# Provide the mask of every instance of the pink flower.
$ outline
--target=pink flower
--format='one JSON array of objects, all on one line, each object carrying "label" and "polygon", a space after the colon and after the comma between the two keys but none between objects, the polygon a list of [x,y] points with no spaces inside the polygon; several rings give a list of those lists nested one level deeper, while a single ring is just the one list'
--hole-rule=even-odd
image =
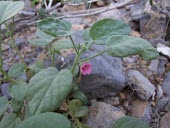
[{"label": "pink flower", "polygon": [[83,75],[90,74],[92,70],[92,66],[88,63],[84,62],[80,67],[80,69]]}]

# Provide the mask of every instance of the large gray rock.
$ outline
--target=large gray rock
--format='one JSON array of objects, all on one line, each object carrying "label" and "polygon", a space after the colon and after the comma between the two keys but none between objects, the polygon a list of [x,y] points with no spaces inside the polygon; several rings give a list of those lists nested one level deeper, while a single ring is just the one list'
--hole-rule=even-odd
[{"label": "large gray rock", "polygon": [[[79,88],[91,99],[95,98],[108,96],[112,96],[116,94],[122,90],[127,84],[125,77],[123,73],[122,60],[119,58],[108,56],[106,53],[90,60],[90,64],[92,65],[92,73],[89,75],[82,75],[81,81],[79,83]],[[82,58],[86,58],[91,56],[103,50],[105,46],[101,45],[94,45],[89,52],[86,52],[82,57]],[[78,43],[83,43],[82,36],[82,31],[78,31],[74,36],[73,34],[73,39]],[[69,63],[71,63],[73,62],[73,58],[71,58]]]},{"label": "large gray rock", "polygon": [[111,104],[107,104],[103,102],[96,102],[95,100],[92,102],[92,106],[88,109],[90,110],[89,115],[86,122],[87,125],[93,128],[110,128],[111,124],[117,120],[118,119],[125,116],[121,110],[115,107],[110,105]]},{"label": "large gray rock", "polygon": [[155,87],[144,75],[139,72],[135,70],[129,70],[127,74],[128,74],[128,79],[129,83],[133,85],[134,90],[136,90],[137,94],[139,97],[140,98],[143,100],[147,100],[153,95],[155,91]]},{"label": "large gray rock", "polygon": [[[99,56],[90,60],[90,64],[92,65],[92,73],[89,75],[82,75],[81,73],[81,80],[79,80],[79,89],[84,92],[89,99],[91,99],[108,96],[113,96],[115,95],[123,89],[127,84],[123,71],[122,62],[123,61],[119,58],[117,58],[109,56],[107,54],[103,54]],[[73,65],[75,54],[71,53],[69,55],[65,56],[57,56],[55,60],[57,61],[58,65],[57,67],[59,70],[63,68],[67,67],[67,65]],[[91,56],[94,55],[105,48],[101,45],[94,45],[91,49],[91,50],[85,53],[81,58],[86,58]],[[82,36],[82,31],[77,31],[73,36],[73,40],[77,43],[83,43]],[[45,63],[49,66],[51,62],[50,60],[46,60]]]},{"label": "large gray rock", "polygon": [[170,98],[170,72],[168,72],[165,77],[164,81],[162,85],[163,90],[166,96]]},{"label": "large gray rock", "polygon": [[[123,74],[122,67],[122,63],[121,59],[117,58],[111,57],[105,54],[104,54],[90,60],[90,64],[92,65],[92,73],[89,75],[83,75],[81,80],[79,84],[80,84],[80,90],[82,90],[90,99],[93,98],[109,96],[113,96],[119,92],[127,85],[125,77]],[[95,51],[91,51],[85,54],[84,56],[87,57],[94,55],[99,47],[100,46],[98,46],[93,49]]]}]

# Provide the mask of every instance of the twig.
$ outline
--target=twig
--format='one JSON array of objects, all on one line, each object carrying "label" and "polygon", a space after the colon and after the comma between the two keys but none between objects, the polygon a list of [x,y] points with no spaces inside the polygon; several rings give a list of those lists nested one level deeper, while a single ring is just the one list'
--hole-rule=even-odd
[{"label": "twig", "polygon": [[53,0],[50,0],[49,5],[48,3],[47,9],[50,9],[52,5]]},{"label": "twig", "polygon": [[81,14],[73,15],[67,14],[63,16],[59,17],[56,18],[60,19],[67,18],[72,18],[81,17],[93,15],[105,12],[111,10],[118,8],[124,7],[125,6],[135,1],[136,0],[129,0],[123,3],[114,4],[116,5],[112,7],[107,8],[109,7],[103,7],[101,10],[93,12],[88,13],[87,14],[88,10],[84,11],[85,14]]},{"label": "twig", "polygon": [[[93,9],[81,11],[71,12],[70,13],[66,12],[65,14],[61,13],[63,14],[57,14],[60,15],[64,15],[62,16],[55,17],[58,19],[69,18],[83,17],[97,14],[105,12],[111,10],[124,7],[125,6],[129,4],[130,4],[136,0],[129,0],[123,3],[119,3],[114,5],[116,6],[108,7],[102,7],[98,9]],[[34,21],[36,22],[32,22],[27,25],[33,25],[38,22],[40,21]]]}]

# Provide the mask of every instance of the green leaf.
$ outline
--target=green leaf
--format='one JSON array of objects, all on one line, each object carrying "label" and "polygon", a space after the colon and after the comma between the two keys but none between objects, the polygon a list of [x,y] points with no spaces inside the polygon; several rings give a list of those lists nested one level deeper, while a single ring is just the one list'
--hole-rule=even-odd
[{"label": "green leaf", "polygon": [[56,52],[60,54],[60,50],[65,49],[73,48],[72,42],[69,40],[60,40],[56,42],[53,44],[53,47],[55,51]]},{"label": "green leaf", "polygon": [[14,112],[21,112],[21,110],[23,106],[23,101],[19,101],[14,98],[12,98],[12,101],[11,99],[10,104]]},{"label": "green leaf", "polygon": [[33,64],[31,66],[30,64],[28,68],[32,70],[30,71],[34,71],[32,72],[37,73],[44,69],[44,65],[41,63],[43,62],[37,61]]},{"label": "green leaf", "polygon": [[16,78],[24,73],[25,65],[21,63],[16,63],[18,64],[13,64],[10,68],[8,72],[8,75],[11,77]]},{"label": "green leaf", "polygon": [[48,113],[39,114],[28,118],[21,123],[20,124],[17,128],[69,128],[71,127],[71,123],[70,122],[66,117],[62,115],[57,113],[47,112]]},{"label": "green leaf", "polygon": [[88,28],[84,30],[82,36],[83,40],[86,42],[92,42],[93,41],[90,35],[90,28]]},{"label": "green leaf", "polygon": [[4,97],[0,97],[0,116],[2,116],[6,111],[8,107],[8,101],[7,97],[3,96]]},{"label": "green leaf", "polygon": [[1,120],[0,124],[0,128],[17,128],[18,124],[21,123],[21,119],[20,118],[16,118],[18,117],[13,113],[11,113],[7,115]]},{"label": "green leaf", "polygon": [[53,37],[49,35],[48,35],[42,31],[38,29],[37,28],[36,34],[38,37],[39,38],[31,39],[30,38],[29,43],[33,45],[38,46],[44,47],[55,38]]},{"label": "green leaf", "polygon": [[51,18],[47,18],[38,23],[38,27],[39,29],[47,34],[55,37],[60,36],[67,36],[72,34],[71,30],[70,32],[72,26],[71,25],[68,21],[66,21],[62,20],[62,21],[57,19]]},{"label": "green leaf", "polygon": [[70,93],[72,86],[72,75],[70,71],[66,69],[61,70],[58,74],[58,70],[55,68],[51,67],[41,71],[32,77],[29,83],[29,89],[27,94],[29,102],[28,104],[30,109],[31,114],[37,114],[49,111],[53,111],[57,109],[65,99],[68,95]]},{"label": "green leaf", "polygon": [[25,114],[24,119],[28,118],[34,115],[30,113],[30,110],[28,104],[25,108]]},{"label": "green leaf", "polygon": [[106,42],[107,49],[107,53],[111,56],[118,57],[125,57],[138,54],[144,59],[147,60],[149,60],[157,58],[159,54],[158,53],[156,49],[152,46],[150,42],[141,38],[130,36],[112,36],[114,37],[110,37]]},{"label": "green leaf", "polygon": [[149,126],[142,121],[136,118],[132,117],[129,117],[128,116],[120,118],[113,124],[112,125],[110,128],[151,128]]},{"label": "green leaf", "polygon": [[91,38],[96,42],[94,43],[101,44],[105,44],[105,41],[110,37],[116,35],[129,35],[129,34],[131,31],[130,27],[126,24],[121,21],[117,20],[109,19],[105,19],[101,20],[97,22],[92,26],[90,30],[90,34]]},{"label": "green leaf", "polygon": [[88,114],[88,108],[85,106],[81,106],[82,103],[81,102],[79,99],[73,99],[73,100],[69,102],[69,111],[76,117],[82,117]]},{"label": "green leaf", "polygon": [[24,8],[24,2],[18,1],[14,2],[10,1],[0,1],[0,24],[1,24],[15,15],[22,9]]},{"label": "green leaf", "polygon": [[45,47],[50,41],[45,40],[43,39],[37,38],[35,39],[31,39],[30,38],[29,43],[35,46]]},{"label": "green leaf", "polygon": [[87,115],[89,111],[89,110],[87,106],[80,106],[78,110],[75,112],[74,116],[79,117],[83,117]]},{"label": "green leaf", "polygon": [[12,97],[13,98],[17,99],[15,100],[21,101],[25,98],[27,91],[28,88],[27,83],[26,83],[23,81],[18,81],[20,82],[16,85],[13,85],[11,89]]},{"label": "green leaf", "polygon": [[86,96],[84,95],[85,94],[80,91],[75,91],[73,94],[73,98],[78,99],[82,102],[83,105],[87,104],[88,101]]}]

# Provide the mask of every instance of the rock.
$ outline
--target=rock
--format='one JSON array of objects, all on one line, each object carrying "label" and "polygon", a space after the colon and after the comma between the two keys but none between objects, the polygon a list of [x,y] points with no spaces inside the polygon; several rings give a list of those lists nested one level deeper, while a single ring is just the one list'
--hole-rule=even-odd
[{"label": "rock", "polygon": [[165,45],[159,43],[157,46],[157,51],[166,56],[169,58],[170,58],[170,47],[168,47]]},{"label": "rock", "polygon": [[136,63],[137,60],[134,58],[128,57],[124,57],[123,60],[125,63]]},{"label": "rock", "polygon": [[170,98],[170,70],[166,75],[162,85],[162,89],[163,89],[165,95]]},{"label": "rock", "polygon": [[[113,9],[115,10],[112,10],[101,13],[100,14],[98,18],[98,20],[104,19],[107,18],[115,19],[124,21],[125,20],[125,16],[124,18],[122,14],[118,9]],[[111,6],[113,4],[112,2]]]},{"label": "rock", "polygon": [[[113,96],[118,93],[127,85],[125,77],[123,74],[122,65],[122,61],[118,58],[111,57],[105,54],[104,54],[90,60],[90,64],[92,65],[92,73],[89,75],[83,75],[81,80],[79,83],[80,90],[82,90],[90,99],[93,98],[109,96]],[[89,52],[89,54],[86,54],[86,58],[95,54],[95,52]]]},{"label": "rock", "polygon": [[23,48],[27,41],[25,40],[27,39],[21,38],[17,38],[15,39],[16,43],[16,44],[19,50],[21,50]]},{"label": "rock", "polygon": [[117,120],[118,119],[124,116],[125,116],[119,109],[115,107],[110,105],[111,104],[107,104],[103,102],[96,102],[95,100],[92,102],[92,106],[89,108],[90,112],[86,122],[87,125],[93,128],[109,128],[111,124]]},{"label": "rock", "polygon": [[84,30],[84,26],[83,25],[73,24],[72,25],[72,29],[75,30]]},{"label": "rock", "polygon": [[9,89],[9,83],[5,83],[0,86],[1,87],[1,91],[4,97],[5,95],[9,100],[11,97],[11,95]]},{"label": "rock", "polygon": [[165,109],[170,99],[166,97],[163,98],[158,101],[158,106],[159,110],[164,109]]},{"label": "rock", "polygon": [[151,115],[152,113],[151,104],[145,101],[137,100],[136,100],[132,102],[132,107],[130,115],[131,116],[139,118],[145,122],[145,123],[149,124],[150,123],[152,118]]},{"label": "rock", "polygon": [[127,74],[129,76],[127,77],[129,82],[130,83],[132,84],[134,89],[136,90],[137,94],[139,97],[140,98],[143,100],[147,100],[154,94],[155,90],[155,86],[143,75],[139,72],[135,70],[129,70]]},{"label": "rock", "polygon": [[168,62],[167,58],[160,56],[159,58],[159,62],[157,72],[157,74],[161,74],[165,73],[165,66]]},{"label": "rock", "polygon": [[123,93],[119,93],[120,98],[123,100],[127,99],[126,98],[126,97]]},{"label": "rock", "polygon": [[104,1],[102,0],[98,0],[96,3],[97,6],[100,7],[105,5]]},{"label": "rock", "polygon": [[[79,83],[80,90],[81,90],[91,99],[101,97],[109,96],[113,96],[118,93],[127,85],[125,77],[123,74],[123,71],[122,62],[120,58],[111,57],[106,54],[103,54],[99,56],[90,60],[90,64],[92,65],[92,73],[89,75],[82,75],[81,80]],[[94,45],[90,51],[83,55],[83,58],[86,58],[91,56],[97,53],[102,50],[103,50],[104,46],[100,45]],[[82,43],[83,41],[81,37],[82,37],[82,32],[79,31],[78,33],[73,36],[73,40],[74,40],[77,42]],[[73,58],[71,59],[69,63],[73,62]]]},{"label": "rock", "polygon": [[157,72],[159,61],[160,60],[154,59],[156,60],[152,60],[148,68],[149,70],[156,74]]},{"label": "rock", "polygon": [[154,47],[158,47],[157,46],[159,43],[162,44],[169,46],[170,46],[170,43],[160,38],[154,38],[156,39],[151,39],[149,40]]},{"label": "rock", "polygon": [[9,49],[10,47],[10,46],[2,43],[1,46],[2,51],[5,51]]},{"label": "rock", "polygon": [[161,99],[163,96],[163,90],[161,86],[159,84],[157,88],[157,93],[158,99]]},{"label": "rock", "polygon": [[29,47],[28,46],[24,47],[24,52],[27,53],[33,52],[31,51],[33,50]]},{"label": "rock", "polygon": [[79,3],[81,4],[74,3],[76,4],[64,4],[63,9],[66,11],[76,11],[85,10],[86,9],[86,5],[83,3]]},{"label": "rock", "polygon": [[144,15],[144,11],[143,11],[145,7],[146,1],[148,0],[144,0],[142,1],[139,0],[135,2],[135,3],[130,5],[130,11],[132,20],[138,20]]},{"label": "rock", "polygon": [[[99,56],[90,60],[90,63],[92,67],[92,71],[90,75],[82,75],[82,73],[80,78],[82,78],[78,81],[79,87],[79,89],[84,92],[86,96],[90,99],[101,98],[103,98],[107,96],[113,96],[120,92],[126,85],[127,87],[127,83],[123,70],[121,58],[111,57],[106,54],[103,54]],[[67,67],[69,65],[73,65],[73,64],[75,57],[75,53],[69,51],[68,55],[58,56],[55,57],[56,62],[58,63],[57,68],[60,69]],[[91,50],[87,52],[81,57],[82,59],[85,58],[89,57],[99,52],[104,49],[104,46],[100,45],[94,45],[91,49]],[[82,31],[77,31],[72,37],[75,42],[80,44],[84,43],[82,37]],[[45,65],[51,66],[51,62],[48,60],[45,61],[46,64]]]},{"label": "rock", "polygon": [[166,28],[166,18],[156,18],[158,17],[152,18],[154,16],[150,16],[150,14],[146,14],[146,15],[140,18],[140,32],[143,38],[147,39],[162,38],[164,35]]},{"label": "rock", "polygon": [[169,128],[170,124],[170,112],[166,113],[161,119],[160,124],[160,128]]}]

